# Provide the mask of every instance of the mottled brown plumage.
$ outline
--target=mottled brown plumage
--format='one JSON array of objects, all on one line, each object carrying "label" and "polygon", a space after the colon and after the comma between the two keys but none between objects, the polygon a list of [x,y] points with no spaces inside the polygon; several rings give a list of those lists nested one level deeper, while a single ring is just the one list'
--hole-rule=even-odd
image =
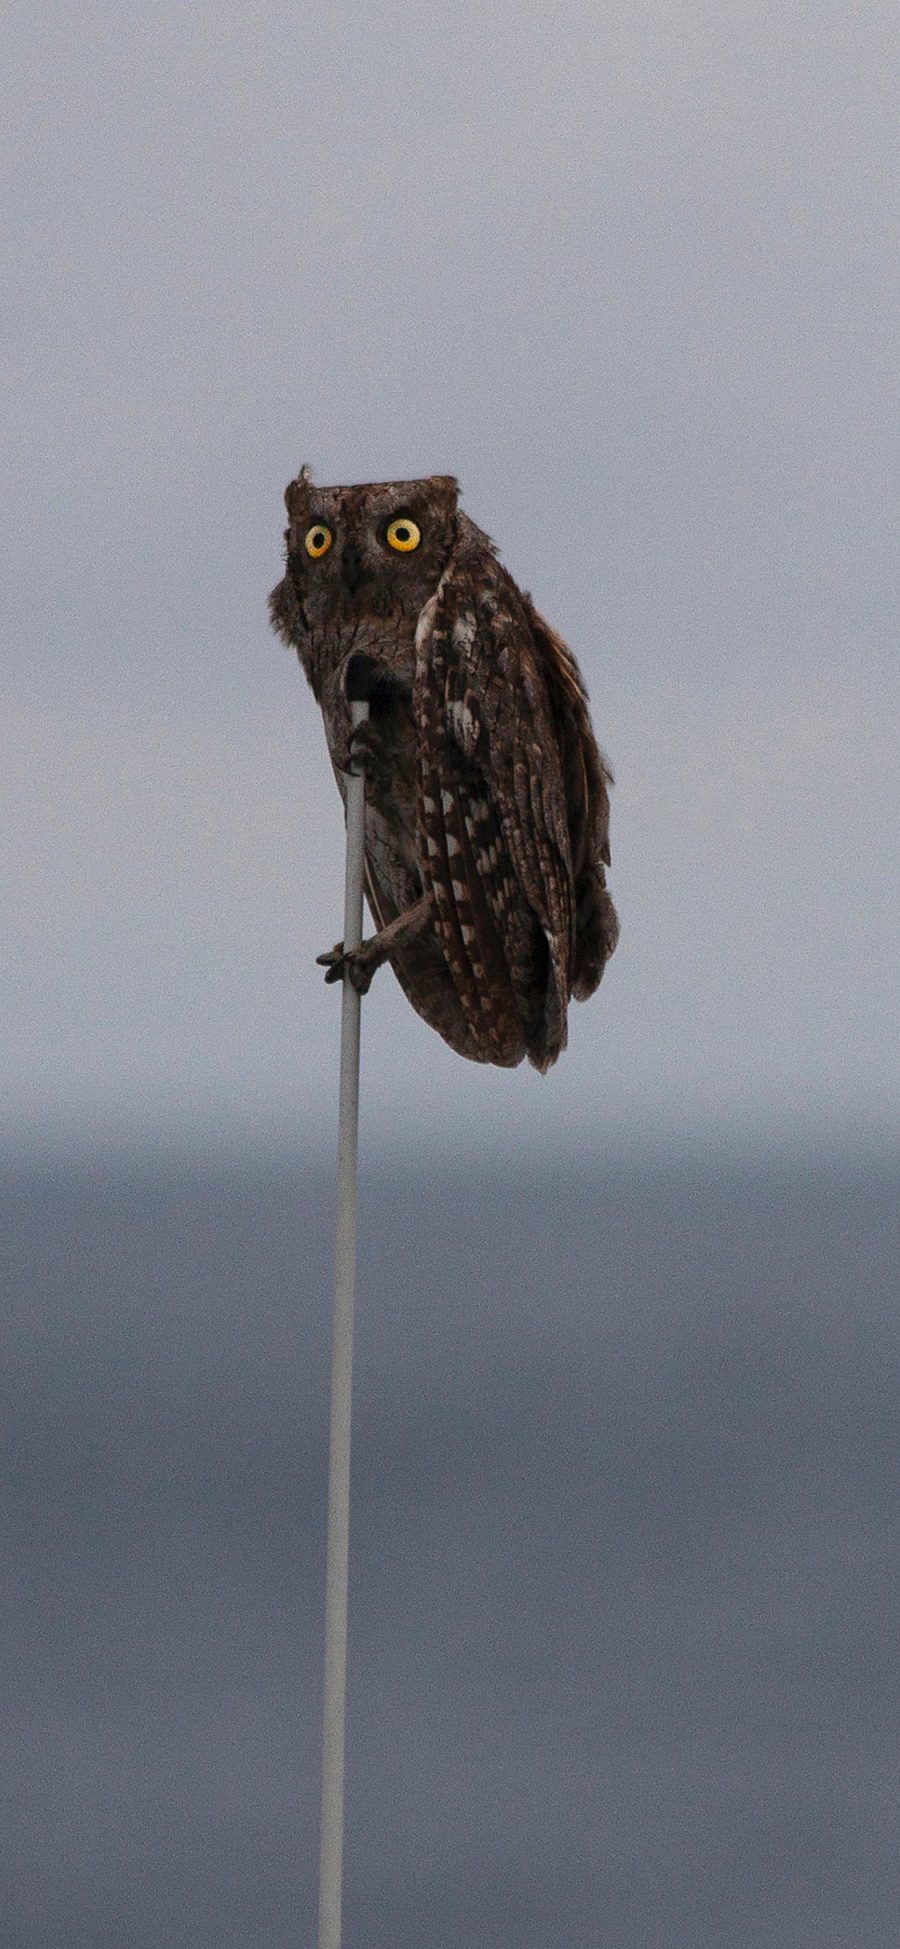
[{"label": "mottled brown plumage", "polygon": [[[331,758],[343,793],[348,763],[358,758],[366,769],[366,892],[379,932],[345,963],[361,992],[387,958],[416,1010],[456,1051],[475,1060],[512,1067],[525,1057],[545,1071],[565,1045],[568,1000],[592,994],[617,941],[618,923],[606,885],[610,773],[597,749],[576,659],[498,562],[492,543],[458,507],[456,480],[449,478],[317,489],[305,468],[287,490],[286,573],[269,598],[273,625],[296,650],[323,713]],[[351,740],[346,684],[350,667],[370,690],[370,722]],[[324,958],[331,980],[344,970],[341,947]]]}]

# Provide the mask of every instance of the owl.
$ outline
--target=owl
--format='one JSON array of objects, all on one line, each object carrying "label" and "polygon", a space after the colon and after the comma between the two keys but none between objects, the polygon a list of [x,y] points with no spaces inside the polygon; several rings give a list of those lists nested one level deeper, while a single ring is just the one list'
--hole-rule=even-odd
[{"label": "owl", "polygon": [[[306,467],[286,489],[285,575],[269,597],[272,626],[296,651],[323,715],[330,756],[344,796],[348,770],[361,763],[366,775],[365,888],[377,932],[346,957],[340,944],[321,958],[331,981],[346,973],[363,994],[380,964],[388,960],[412,1005],[455,1051],[473,1060],[511,1068],[525,1057],[544,1073],[566,1045],[568,1001],[591,996],[616,945],[619,925],[607,885],[610,772],[596,745],[576,658],[497,559],[493,543],[459,507],[456,479],[444,476],[380,484],[316,487]],[[369,699],[369,720],[352,731],[347,687]]]}]

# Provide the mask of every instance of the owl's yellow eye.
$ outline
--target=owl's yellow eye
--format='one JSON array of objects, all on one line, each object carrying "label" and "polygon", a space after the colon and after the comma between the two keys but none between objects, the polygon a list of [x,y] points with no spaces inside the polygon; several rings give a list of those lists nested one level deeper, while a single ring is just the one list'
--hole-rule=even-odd
[{"label": "owl's yellow eye", "polygon": [[333,535],[330,529],[323,523],[316,523],[307,532],[305,538],[305,547],[308,554],[312,559],[317,559],[324,555],[330,548],[333,542]]},{"label": "owl's yellow eye", "polygon": [[391,521],[386,530],[386,538],[390,547],[399,552],[410,552],[419,546],[421,539],[421,532],[417,523],[407,516],[401,516]]}]

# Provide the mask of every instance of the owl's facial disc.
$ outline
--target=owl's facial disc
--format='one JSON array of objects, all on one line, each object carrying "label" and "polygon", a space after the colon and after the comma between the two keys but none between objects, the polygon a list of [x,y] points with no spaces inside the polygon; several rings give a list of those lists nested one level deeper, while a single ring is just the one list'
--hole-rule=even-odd
[{"label": "owl's facial disc", "polygon": [[456,483],[447,478],[314,488],[307,474],[290,485],[286,497],[289,516],[288,563],[296,600],[303,612],[304,626],[314,631],[368,618],[395,618],[400,626],[416,619],[443,571],[454,534]]}]

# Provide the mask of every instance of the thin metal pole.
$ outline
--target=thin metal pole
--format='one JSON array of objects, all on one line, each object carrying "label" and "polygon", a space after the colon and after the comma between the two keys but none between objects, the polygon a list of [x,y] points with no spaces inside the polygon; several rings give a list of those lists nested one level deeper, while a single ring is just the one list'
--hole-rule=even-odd
[{"label": "thin metal pole", "polygon": [[[352,1352],[355,1281],[360,1022],[360,997],[345,971],[342,986],[338,1164],[327,1537],[319,1926],[318,1949],[340,1949],[341,1927],[349,1537]],[[362,935],[365,821],[365,779],[361,766],[357,775],[348,775],[346,803],[346,866],[343,946],[346,953],[359,945]],[[368,716],[368,702],[355,700],[349,705],[354,728]]]}]

